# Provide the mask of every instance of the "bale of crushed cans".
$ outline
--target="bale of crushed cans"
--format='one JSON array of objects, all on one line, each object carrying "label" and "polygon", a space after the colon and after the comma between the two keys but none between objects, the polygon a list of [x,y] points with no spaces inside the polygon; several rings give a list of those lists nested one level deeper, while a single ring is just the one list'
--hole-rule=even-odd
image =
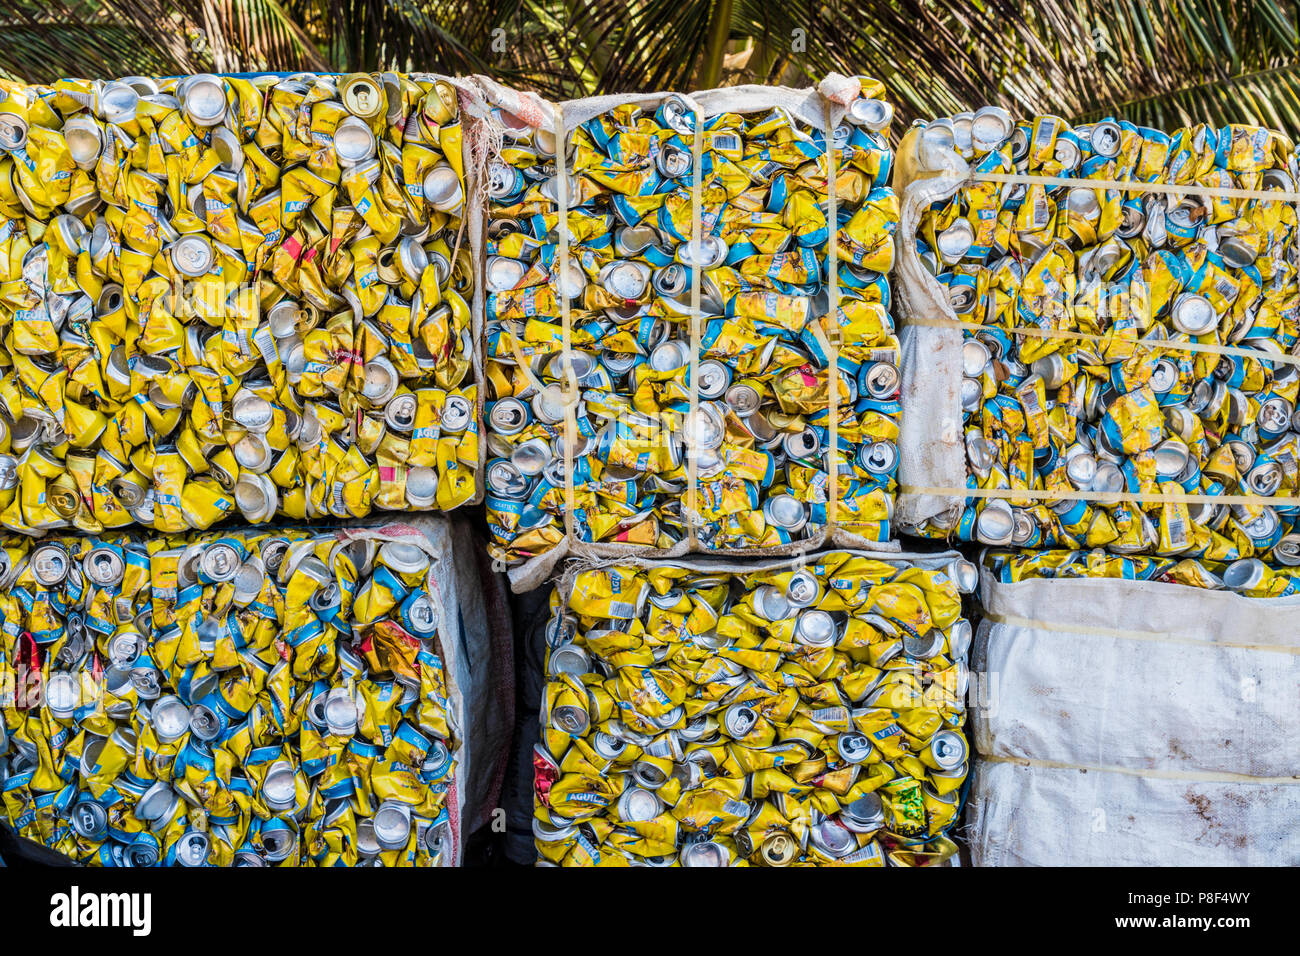
[{"label": "bale of crushed cans", "polygon": [[1248,598],[1281,598],[1300,594],[1300,568],[1284,565],[1272,566],[1258,558],[1247,558],[1225,563],[1189,558],[1114,555],[1099,549],[1088,551],[1018,551],[990,550],[985,557],[986,564],[1001,583],[1013,583],[1029,579],[1109,578],[1133,581],[1155,581],[1209,590],[1231,591]]},{"label": "bale of crushed cans", "polygon": [[541,863],[576,866],[931,865],[947,862],[957,850],[948,835],[958,815],[969,765],[964,725],[971,626],[962,615],[962,594],[974,590],[977,569],[954,552],[923,556],[835,550],[799,560],[771,560],[734,564],[706,558],[571,565],[552,596],[540,741],[536,748],[534,835]]},{"label": "bale of crushed cans", "polygon": [[[326,530],[283,529],[152,537],[120,532],[102,536],[6,538],[0,551],[0,692],[0,799],[6,820],[19,832],[84,864],[110,866],[457,865],[477,801],[496,799],[469,787],[468,779],[500,776],[468,764],[500,762],[474,739],[481,729],[465,720],[503,660],[470,672],[460,611],[481,587],[474,567],[451,561],[453,532],[445,518],[409,524]],[[481,625],[471,622],[468,642],[488,647]]]},{"label": "bale of crushed cans", "polygon": [[481,362],[475,313],[482,210],[471,154],[475,132],[460,103],[473,99],[472,85],[427,74],[383,74],[80,80],[32,86],[0,81],[0,525],[27,533],[70,527],[91,534],[136,523],[167,533],[204,529],[235,513],[256,524],[274,518],[361,517],[375,510],[446,510],[481,499]]},{"label": "bale of crushed cans", "polygon": [[897,204],[889,182],[893,159],[887,133],[893,112],[878,81],[832,76],[817,90],[741,87],[697,93],[594,98],[555,105],[501,93],[494,116],[504,144],[487,172],[489,199],[485,248],[486,482],[493,555],[509,565],[516,589],[535,587],[561,557],[678,556],[703,550],[766,556],[834,544],[877,547],[889,539],[897,459],[899,359],[887,275],[892,267]]},{"label": "bale of crushed cans", "polygon": [[974,865],[1201,866],[1297,866],[1300,856],[1293,824],[1300,812],[1300,741],[1294,730],[1300,723],[1300,640],[1295,623],[1300,604],[1287,569],[1254,581],[1262,567],[1235,564],[1220,572],[1183,560],[1070,551],[1019,552],[986,550],[980,576],[981,621],[972,652],[971,712],[976,756],[964,832]]},{"label": "bale of crushed cans", "polygon": [[1230,562],[1251,557],[1286,565],[1300,565],[1300,453],[1296,343],[1298,334],[1297,158],[1292,142],[1277,132],[1243,126],[1181,128],[1171,134],[1108,119],[1074,128],[1052,115],[1016,123],[1003,109],[988,107],[917,127],[900,147],[900,179],[905,181],[898,269],[904,342],[904,400],[909,408],[901,439],[899,526],[923,535],[1003,546],[1084,549]]}]

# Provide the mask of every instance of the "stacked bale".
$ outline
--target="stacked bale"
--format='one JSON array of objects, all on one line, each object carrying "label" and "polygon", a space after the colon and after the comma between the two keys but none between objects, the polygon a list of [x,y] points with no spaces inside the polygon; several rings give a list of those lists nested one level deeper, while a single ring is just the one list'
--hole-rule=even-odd
[{"label": "stacked bale", "polygon": [[571,568],[552,595],[540,744],[535,748],[535,832],[540,859],[559,865],[920,865],[944,862],[957,850],[947,835],[957,816],[969,757],[964,727],[970,625],[962,615],[961,592],[974,589],[975,568],[953,553],[920,557],[834,550],[808,559],[733,564],[694,558],[673,562],[623,562]]},{"label": "stacked bale", "polygon": [[[1300,562],[1297,390],[1297,163],[1294,145],[1279,133],[1245,126],[1183,128],[1171,134],[1108,119],[1077,127],[1049,115],[1018,123],[997,107],[922,124],[906,142],[900,271],[905,354],[900,525],[919,534],[986,543],[971,700],[977,758],[968,819],[972,858],[977,865],[1295,864],[1298,855],[1279,822],[1294,816],[1296,758],[1287,745],[1296,719],[1293,609]],[[926,376],[910,375],[907,356],[931,356]]]},{"label": "stacked bale", "polygon": [[485,263],[489,522],[495,556],[510,565],[517,588],[534,587],[563,555],[677,557],[697,550],[766,555],[814,549],[828,542],[861,546],[888,541],[897,455],[899,359],[888,290],[898,206],[890,187],[889,107],[878,82],[840,78],[820,92],[747,87],[696,93],[584,100],[553,106],[498,97],[497,124],[506,140],[488,175],[490,201]]},{"label": "stacked bale", "polygon": [[[0,786],[6,819],[20,833],[91,865],[457,865],[467,835],[463,823],[481,816],[501,759],[484,746],[486,721],[472,722],[504,661],[481,656],[490,645],[481,620],[464,633],[461,608],[483,598],[475,569],[453,566],[448,522],[427,519],[418,527],[397,525],[368,529],[241,531],[170,537],[116,536],[4,541],[0,682],[7,688],[0,753]],[[466,660],[466,639],[479,649],[476,673]]]},{"label": "stacked bale", "polygon": [[165,80],[61,81],[50,87],[0,84],[0,524],[28,534],[68,527],[91,534],[136,523],[167,533],[206,528],[232,514],[258,524],[276,516],[358,518],[375,510],[450,509],[480,497],[478,329],[472,316],[480,238],[457,85],[429,75],[298,76],[245,78],[204,75]]}]

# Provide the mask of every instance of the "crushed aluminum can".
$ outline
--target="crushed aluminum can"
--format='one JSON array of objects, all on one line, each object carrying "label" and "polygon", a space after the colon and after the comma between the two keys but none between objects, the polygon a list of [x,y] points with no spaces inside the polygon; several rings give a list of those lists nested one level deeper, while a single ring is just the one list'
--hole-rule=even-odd
[{"label": "crushed aluminum can", "polygon": [[[0,80],[0,147],[25,150],[26,162],[0,164],[0,231],[0,323],[6,342],[0,373],[0,447],[14,459],[0,461],[0,527],[29,534],[69,528],[92,535],[138,523],[167,534],[206,529],[226,518],[347,518],[410,508],[450,510],[481,498],[479,351],[472,315],[479,246],[476,230],[467,229],[467,134],[455,87],[433,75],[201,76],[175,79],[63,80],[45,87]],[[428,394],[428,413],[413,433],[394,424],[393,405],[416,394]],[[405,493],[405,473],[414,467],[434,474],[434,493],[414,500]],[[387,387],[372,385],[376,366],[387,371]]]},{"label": "crushed aluminum can", "polygon": [[[1300,508],[1281,500],[1300,496],[1300,433],[1292,416],[1300,384],[1296,366],[1275,359],[1294,353],[1299,334],[1296,224],[1288,203],[1197,194],[1172,194],[975,180],[923,212],[916,235],[917,252],[959,318],[982,326],[963,330],[961,412],[967,452],[967,487],[1007,490],[1009,498],[967,497],[965,506],[930,516],[911,530],[923,535],[1006,545],[1189,559],[1213,566],[1252,559],[1287,565]],[[920,166],[934,169],[936,156],[956,154],[975,172],[1291,192],[1297,188],[1297,150],[1284,135],[1257,127],[1196,125],[1168,133],[1111,119],[1076,128],[1046,115],[1016,126],[1002,112],[979,112],[979,135],[964,143],[947,137],[948,119],[926,125],[916,141]],[[1060,500],[1013,495],[1015,490],[1200,495],[1205,502]],[[1102,341],[1017,335],[1027,325],[1100,337]],[[1164,348],[1163,343],[1228,346],[1245,350],[1240,356]],[[1248,506],[1213,507],[1213,497],[1255,496]],[[936,485],[921,474],[908,484]]]},{"label": "crushed aluminum can", "polygon": [[982,558],[983,566],[1003,584],[1035,579],[1113,579],[1163,582],[1210,590],[1229,590],[1250,598],[1290,597],[1300,592],[1300,569],[1295,558],[1297,542],[1292,540],[1277,545],[1278,557],[1286,554],[1289,559],[1272,565],[1256,558],[1240,559],[1228,562],[1189,557],[1182,558],[1111,554],[1101,549],[1073,550],[1016,551],[989,549]]},{"label": "crushed aluminum can", "polygon": [[[0,795],[0,816],[18,832],[87,865],[448,865],[447,801],[460,755],[460,739],[449,714],[453,691],[442,662],[442,614],[426,539],[415,530],[386,525],[383,530],[256,530],[167,538],[125,533],[34,541],[20,536],[0,536],[0,553],[13,574],[0,596],[0,683],[20,690],[0,703],[0,765],[10,770]],[[374,836],[373,853],[362,852],[365,831]]]},{"label": "crushed aluminum can", "polygon": [[[971,626],[962,616],[961,595],[975,589],[976,567],[953,553],[908,561],[867,552],[830,551],[796,563],[771,559],[745,566],[695,560],[572,566],[550,596],[551,628],[559,643],[548,647],[540,740],[534,750],[534,830],[539,863],[572,866],[882,865],[926,858],[940,863],[956,851],[947,834],[956,818],[970,751],[963,733]],[[807,670],[813,663],[834,679],[820,680]],[[912,655],[913,642],[924,638],[925,657]]]},{"label": "crushed aluminum can", "polygon": [[[549,153],[538,144],[545,134],[508,115],[499,117],[507,134],[493,173],[486,247],[490,275],[485,317],[488,406],[505,410],[487,423],[489,469],[511,462],[527,477],[521,492],[487,493],[492,556],[514,567],[559,545],[567,535],[565,475],[574,483],[573,534],[581,543],[634,545],[649,552],[689,541],[692,550],[771,549],[822,536],[828,527],[828,482],[837,482],[836,528],[867,541],[888,540],[898,456],[881,451],[867,466],[859,453],[864,446],[896,446],[900,408],[896,371],[901,353],[892,318],[889,286],[899,205],[890,186],[889,108],[881,83],[862,78],[860,95],[837,127],[828,153],[823,122],[768,107],[750,113],[715,110],[697,119],[704,138],[702,236],[697,248],[692,235],[692,143],[697,120],[687,99],[671,94],[655,109],[625,103],[571,129],[566,147]],[[837,166],[839,315],[829,316],[827,182],[831,154]],[[557,174],[568,192],[570,277],[559,277]],[[691,383],[691,275],[699,276],[702,315],[698,381]],[[829,448],[830,390],[837,392],[839,449]],[[690,455],[697,454],[698,508],[688,513]],[[571,351],[564,355],[561,310],[567,297],[572,317]],[[570,410],[582,452],[562,448]],[[839,382],[831,382],[827,342],[838,341]],[[692,393],[699,394],[702,421],[688,427]],[[537,414],[521,417],[510,401],[528,404]],[[780,499],[782,520],[773,520],[772,501]]]}]

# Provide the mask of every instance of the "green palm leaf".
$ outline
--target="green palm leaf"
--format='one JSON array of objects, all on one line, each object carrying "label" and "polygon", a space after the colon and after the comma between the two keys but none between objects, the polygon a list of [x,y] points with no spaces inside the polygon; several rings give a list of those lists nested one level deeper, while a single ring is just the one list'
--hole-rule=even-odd
[{"label": "green palm leaf", "polygon": [[554,97],[750,82],[805,84],[833,71],[874,75],[886,83],[902,122],[997,103],[1020,115],[1048,112],[1082,120],[1112,112],[1163,127],[1197,120],[1259,122],[1300,134],[1300,47],[1295,0],[806,0],[777,4],[763,0],[298,0],[12,0],[0,13],[0,71],[38,81],[69,75],[257,70],[428,70],[452,73],[485,72]]}]

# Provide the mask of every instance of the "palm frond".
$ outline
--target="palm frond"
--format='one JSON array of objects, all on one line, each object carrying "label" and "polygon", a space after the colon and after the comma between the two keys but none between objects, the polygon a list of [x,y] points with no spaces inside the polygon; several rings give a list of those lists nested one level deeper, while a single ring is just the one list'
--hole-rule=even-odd
[{"label": "palm frond", "polygon": [[711,81],[804,84],[833,71],[873,75],[886,83],[902,122],[997,103],[1022,116],[1045,112],[1084,118],[1117,111],[1161,127],[1199,120],[1260,122],[1300,134],[1298,0],[798,0],[776,5],[767,0],[311,0],[11,0],[0,12],[0,71],[37,81],[63,76],[273,70],[426,70],[453,73],[485,72],[556,98],[668,88],[690,89]]},{"label": "palm frond", "polygon": [[62,76],[101,76],[140,73],[170,72],[178,62],[167,38],[176,36],[173,23],[154,22],[146,27],[140,20],[108,15],[94,3],[80,3],[75,0],[50,0],[43,2],[17,0],[0,9],[0,68],[11,75],[29,82],[51,81]]},{"label": "palm frond", "polygon": [[1090,122],[1107,115],[1160,129],[1167,129],[1204,122],[1219,126],[1232,123],[1262,126],[1286,132],[1294,138],[1300,127],[1300,63],[1187,86],[1153,96],[1137,99],[1073,116],[1079,122]]},{"label": "palm frond", "polygon": [[278,0],[172,0],[179,15],[185,21],[192,55],[210,63],[210,68],[220,72],[235,72],[265,70],[328,70],[330,65],[312,40]]}]

